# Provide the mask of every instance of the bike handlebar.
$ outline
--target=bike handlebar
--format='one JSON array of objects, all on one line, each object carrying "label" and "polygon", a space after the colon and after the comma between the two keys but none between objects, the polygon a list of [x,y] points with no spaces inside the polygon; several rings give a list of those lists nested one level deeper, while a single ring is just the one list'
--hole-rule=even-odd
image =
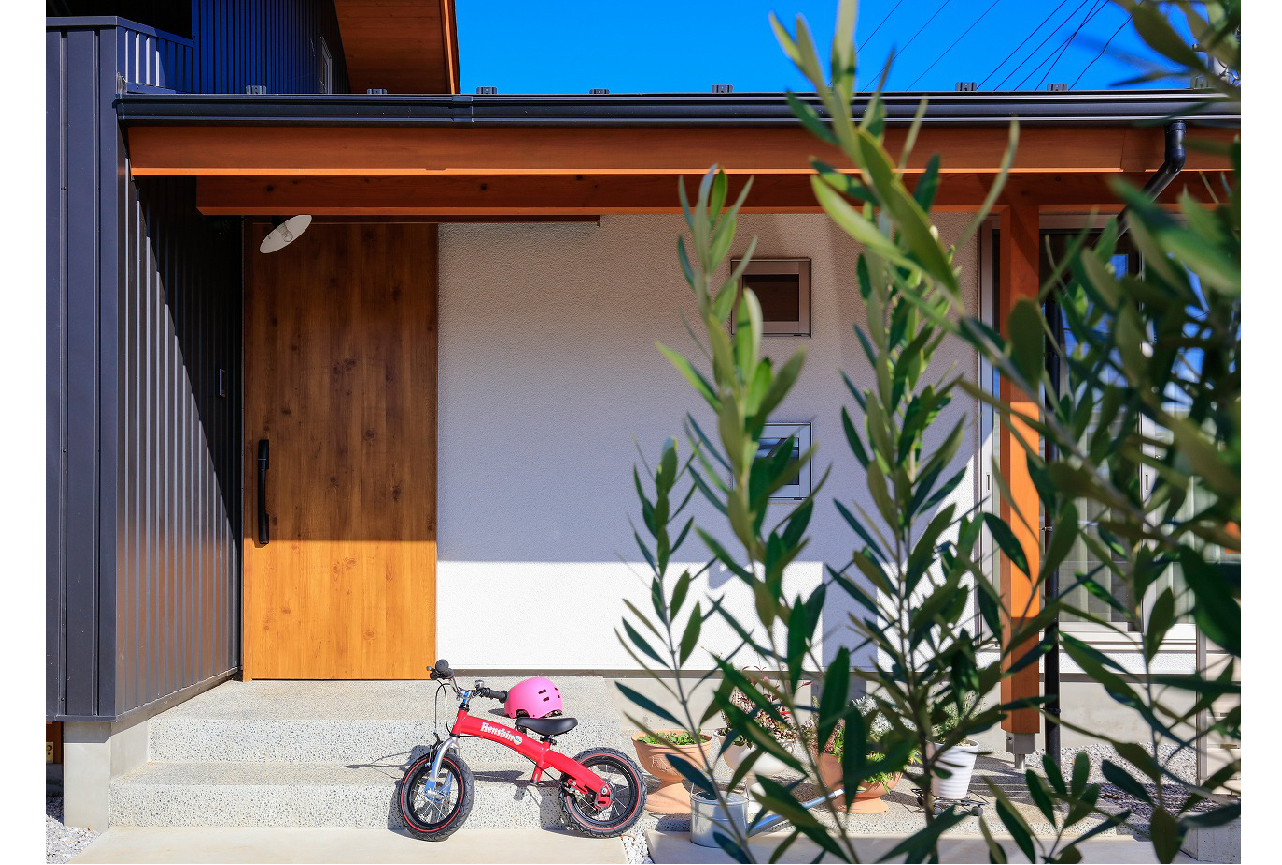
[{"label": "bike handlebar", "polygon": [[487,688],[479,688],[472,691],[474,695],[493,699],[500,702],[507,701],[508,691],[497,691]]}]

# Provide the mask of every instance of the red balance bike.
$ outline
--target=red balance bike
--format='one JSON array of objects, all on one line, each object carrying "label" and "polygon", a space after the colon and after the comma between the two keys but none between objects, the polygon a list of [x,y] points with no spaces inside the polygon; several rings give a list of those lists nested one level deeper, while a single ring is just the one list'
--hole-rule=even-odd
[{"label": "red balance bike", "polygon": [[640,769],[628,756],[611,748],[593,748],[571,758],[553,749],[554,737],[564,735],[577,725],[576,719],[567,717],[517,718],[515,728],[490,720],[481,720],[469,714],[470,701],[477,696],[504,702],[508,693],[486,688],[480,679],[472,690],[461,690],[446,660],[437,661],[430,676],[451,688],[461,703],[448,738],[438,743],[409,767],[396,790],[400,816],[411,835],[424,840],[443,841],[465,822],[473,806],[475,781],[472,772],[456,751],[458,739],[467,735],[500,743],[533,762],[532,781],[537,784],[549,768],[559,772],[561,810],[570,826],[598,838],[619,836],[635,824],[643,812],[647,789]]}]

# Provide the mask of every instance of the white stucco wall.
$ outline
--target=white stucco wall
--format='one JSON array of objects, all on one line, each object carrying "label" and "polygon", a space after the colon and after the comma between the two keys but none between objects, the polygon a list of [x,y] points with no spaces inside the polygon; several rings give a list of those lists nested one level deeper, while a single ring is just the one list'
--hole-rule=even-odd
[{"label": "white stucco wall", "polygon": [[[466,669],[625,670],[637,667],[615,639],[626,598],[648,610],[646,568],[636,549],[628,519],[640,522],[631,476],[638,445],[652,462],[666,438],[676,436],[688,454],[681,431],[686,412],[707,421],[710,412],[655,347],[656,340],[688,353],[695,351],[680,316],[697,323],[696,307],[676,261],[676,239],[685,226],[678,216],[603,216],[601,223],[453,224],[441,228],[437,652]],[[809,257],[812,261],[812,337],[768,337],[765,349],[780,359],[804,343],[810,356],[798,386],[776,414],[779,421],[811,421],[818,446],[815,479],[829,463],[833,469],[811,524],[811,544],[788,574],[789,594],[811,590],[821,578],[823,565],[847,562],[855,539],[832,505],[833,497],[859,500],[871,512],[860,471],[841,434],[839,407],[852,404],[838,370],[865,382],[870,372],[850,325],[864,316],[854,274],[857,246],[820,215],[743,216],[732,255],[739,255],[756,234],[756,258]],[[753,620],[751,599],[734,577],[714,571],[702,588],[730,594],[732,608]],[[971,419],[961,463],[974,468],[974,404],[963,398],[934,426],[941,437],[959,413]],[[979,292],[974,241],[956,253],[970,312]],[[942,347],[939,360],[973,377],[974,353],[961,344]],[[728,627],[708,625],[702,644],[721,651],[731,643]],[[846,622],[844,596],[831,592],[824,628]],[[963,215],[942,215],[937,218],[944,239],[957,237],[967,222]],[[696,496],[694,511],[704,525],[718,525],[716,513]],[[962,508],[974,502],[974,483],[968,480],[955,495]],[[705,558],[703,545],[692,539],[683,552],[692,564]],[[710,666],[698,652],[689,667]]]}]

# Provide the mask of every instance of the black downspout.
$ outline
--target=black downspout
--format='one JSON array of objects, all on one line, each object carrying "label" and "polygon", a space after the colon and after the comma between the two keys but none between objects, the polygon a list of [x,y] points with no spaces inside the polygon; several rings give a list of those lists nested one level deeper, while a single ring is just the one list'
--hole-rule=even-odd
[{"label": "black downspout", "polygon": [[[1179,120],[1170,123],[1165,130],[1165,152],[1164,161],[1157,171],[1146,183],[1142,190],[1151,200],[1156,200],[1183,168],[1186,160],[1184,141],[1186,126],[1185,121]],[[1118,217],[1119,225],[1119,236],[1123,235],[1129,230],[1128,220],[1129,208],[1123,208]]]},{"label": "black downspout", "polygon": [[[1061,732],[1058,720],[1061,713],[1059,623],[1057,614],[1047,623],[1044,638],[1049,647],[1044,663],[1044,670],[1047,717],[1045,740],[1047,753],[1057,766],[1061,765]],[[1185,121],[1174,121],[1165,128],[1165,161],[1143,187],[1143,192],[1155,200],[1183,168],[1186,158],[1184,147]],[[1050,385],[1045,396],[1048,405],[1059,400],[1061,379],[1060,358],[1064,350],[1062,314],[1058,298],[1051,294],[1047,307],[1047,324],[1054,342],[1046,357],[1046,368]],[[1045,590],[1048,605],[1059,599],[1058,568],[1053,568],[1046,576]],[[1049,463],[1058,458],[1058,449],[1048,439],[1045,444],[1045,460]],[[1128,209],[1124,208],[1119,215],[1119,237],[1128,231]],[[1048,543],[1052,526],[1048,523],[1043,530]]]}]

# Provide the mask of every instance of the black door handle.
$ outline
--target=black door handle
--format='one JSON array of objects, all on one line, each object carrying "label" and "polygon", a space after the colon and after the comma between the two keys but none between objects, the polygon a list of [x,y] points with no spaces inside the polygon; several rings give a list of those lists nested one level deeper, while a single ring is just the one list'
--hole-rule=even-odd
[{"label": "black door handle", "polygon": [[258,513],[257,517],[258,535],[258,541],[262,546],[269,543],[269,519],[267,511],[266,486],[267,482],[267,472],[269,465],[269,443],[267,439],[260,439],[258,443]]}]

